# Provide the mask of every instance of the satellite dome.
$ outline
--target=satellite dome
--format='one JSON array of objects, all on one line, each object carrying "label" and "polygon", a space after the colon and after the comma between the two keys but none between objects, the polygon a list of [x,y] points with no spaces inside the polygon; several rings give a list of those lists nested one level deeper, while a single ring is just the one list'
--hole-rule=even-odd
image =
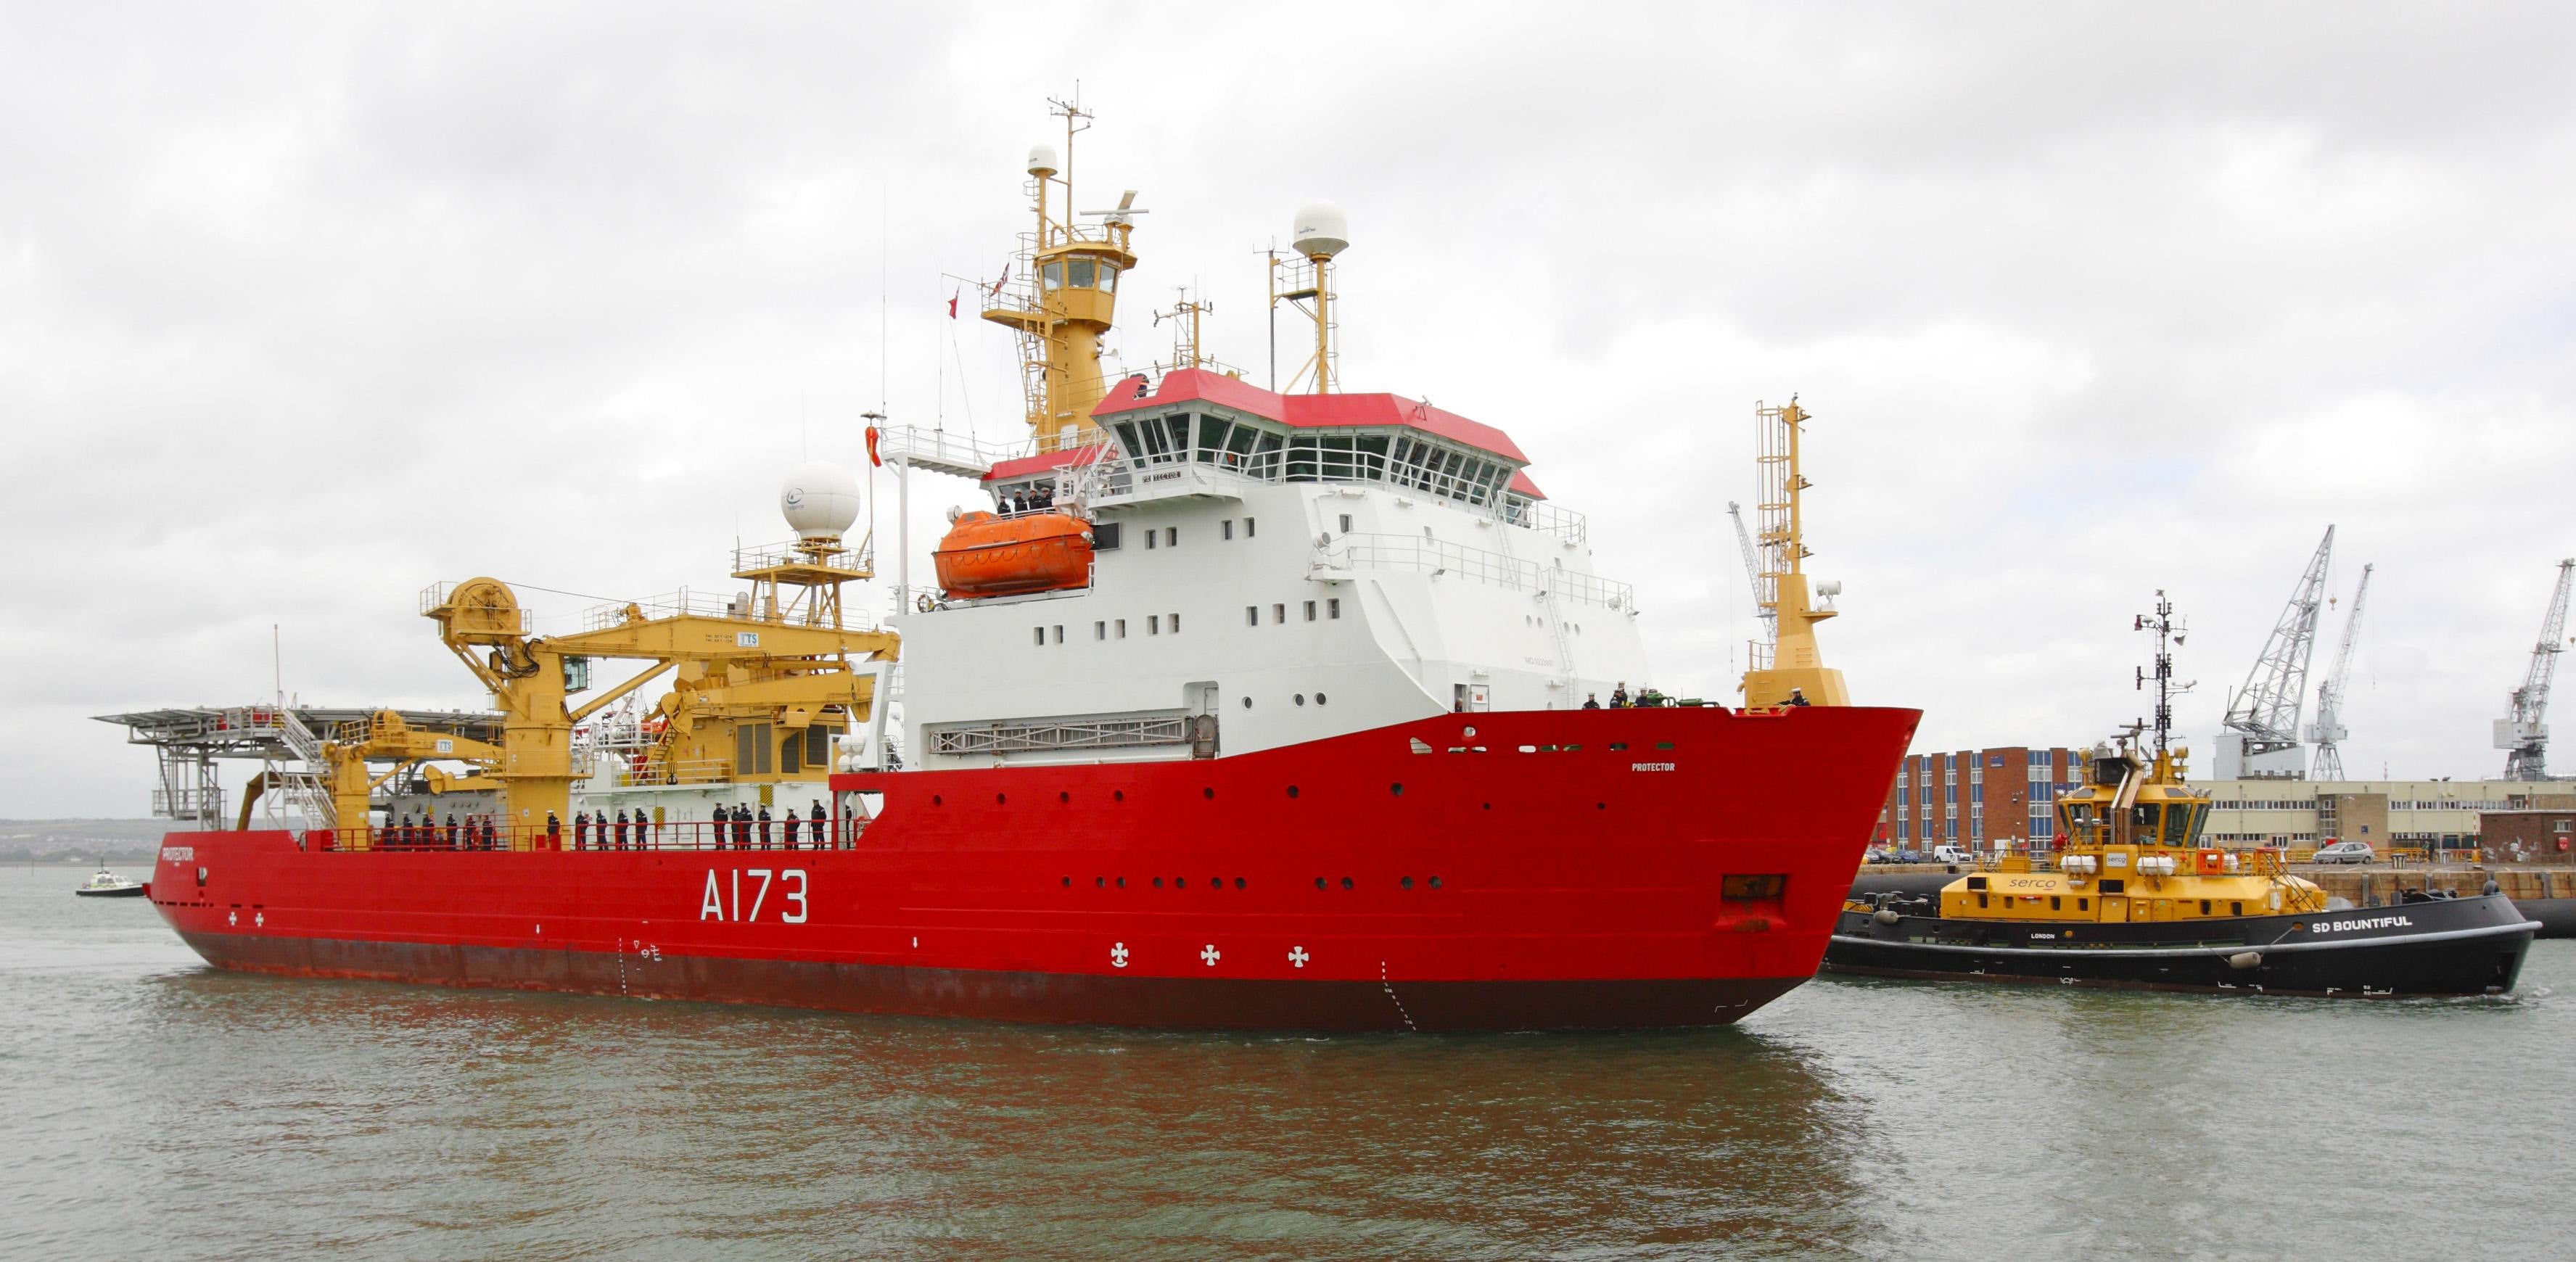
[{"label": "satellite dome", "polygon": [[1062,168],[1054,145],[1042,142],[1031,147],[1028,154],[1026,169],[1030,175],[1044,177],[1057,173]]},{"label": "satellite dome", "polygon": [[1301,254],[1311,258],[1331,258],[1349,246],[1347,217],[1339,206],[1329,201],[1315,201],[1298,208],[1293,221],[1292,247]]},{"label": "satellite dome", "polygon": [[801,539],[839,538],[856,522],[861,510],[860,485],[852,472],[828,462],[810,461],[794,467],[781,484],[780,499],[782,514]]}]

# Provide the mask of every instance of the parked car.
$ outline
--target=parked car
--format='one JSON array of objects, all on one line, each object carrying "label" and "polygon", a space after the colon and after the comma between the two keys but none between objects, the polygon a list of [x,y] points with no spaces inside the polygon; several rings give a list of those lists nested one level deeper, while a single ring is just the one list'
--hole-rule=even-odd
[{"label": "parked car", "polygon": [[1922,852],[1911,849],[1901,849],[1897,854],[1895,861],[1901,863],[1917,863],[1925,861],[1925,857]]},{"label": "parked car", "polygon": [[2312,861],[2319,864],[2342,863],[2369,864],[2377,858],[2374,850],[2368,842],[2346,840],[2334,842],[2317,850],[2312,857]]},{"label": "parked car", "polygon": [[1950,844],[1942,844],[1934,847],[1930,856],[1930,861],[1948,864],[1971,863],[1975,861],[1973,855],[1965,848]]}]

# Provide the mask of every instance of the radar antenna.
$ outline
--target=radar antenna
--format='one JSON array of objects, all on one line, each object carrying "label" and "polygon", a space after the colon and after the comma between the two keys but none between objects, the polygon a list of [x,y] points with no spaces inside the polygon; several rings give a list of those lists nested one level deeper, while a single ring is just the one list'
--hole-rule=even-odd
[{"label": "radar antenna", "polygon": [[2338,781],[2345,778],[2338,745],[2350,735],[2341,722],[2341,711],[2373,566],[2365,563],[2352,604],[2347,612],[2338,651],[2328,674],[2318,687],[2316,720],[2305,729],[2304,736],[2316,746],[2312,778],[2322,781]]},{"label": "radar antenna", "polygon": [[[2153,613],[2136,615],[2133,630],[2152,630],[2156,637],[2153,676],[2156,686],[2154,717],[2152,723],[2142,720],[2131,728],[2133,738],[2147,730],[2154,731],[2154,752],[2160,756],[2167,752],[2172,724],[2172,699],[2191,690],[2195,683],[2174,684],[2172,677],[2172,647],[2183,644],[2187,628],[2183,620],[2175,616],[2174,607],[2163,589],[2158,589]],[[2138,670],[2136,688],[2143,690],[2149,677],[2147,669],[2141,666]]]},{"label": "radar antenna", "polygon": [[2558,579],[2522,684],[2510,694],[2508,716],[2493,725],[2496,746],[2509,751],[2503,779],[2519,781],[2541,781],[2549,778],[2545,769],[2547,730],[2544,720],[2557,659],[2566,646],[2565,627],[2570,600],[2571,577],[2576,577],[2576,557],[2560,561]]},{"label": "radar antenna", "polygon": [[2298,758],[2300,720],[2335,529],[2329,525],[2243,687],[2233,694],[2222,725],[2242,746],[2238,773],[2245,778],[2300,779],[2305,771],[2304,759]]}]

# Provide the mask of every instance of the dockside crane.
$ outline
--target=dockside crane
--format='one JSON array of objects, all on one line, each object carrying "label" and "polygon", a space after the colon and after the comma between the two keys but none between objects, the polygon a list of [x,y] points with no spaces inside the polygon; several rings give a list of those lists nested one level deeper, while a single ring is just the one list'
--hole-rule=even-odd
[{"label": "dockside crane", "polygon": [[2327,676],[2318,687],[2316,719],[2305,730],[2305,736],[2315,747],[2312,780],[2338,781],[2344,778],[2338,745],[2350,735],[2339,718],[2373,567],[2365,563],[2352,605],[2348,608],[2338,651]]},{"label": "dockside crane", "polygon": [[2223,722],[2222,742],[2232,740],[2239,745],[2238,774],[2245,778],[2300,779],[2305,773],[2305,760],[2298,757],[2300,720],[2335,529],[2330,523],[2243,687],[2233,694]]},{"label": "dockside crane", "polygon": [[2565,626],[2570,601],[2571,577],[2576,577],[2576,558],[2561,560],[2556,585],[2522,684],[2510,694],[2508,716],[2494,723],[2495,746],[2508,752],[2503,779],[2517,781],[2548,780],[2545,764],[2546,735],[2545,714],[2558,656],[2566,645]]},{"label": "dockside crane", "polygon": [[1729,501],[1728,508],[1738,539],[1746,575],[1750,584],[1755,606],[1765,627],[1765,643],[1776,645],[1776,612],[1769,594],[1765,591],[1763,571],[1750,535],[1744,523],[1739,502]]}]

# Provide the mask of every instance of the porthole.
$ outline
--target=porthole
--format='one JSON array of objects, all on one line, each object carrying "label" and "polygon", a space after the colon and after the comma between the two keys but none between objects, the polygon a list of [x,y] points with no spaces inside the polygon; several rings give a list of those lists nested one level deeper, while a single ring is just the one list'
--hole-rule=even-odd
[{"label": "porthole", "polygon": [[1070,799],[1069,791],[1059,791],[1059,803],[1069,803]]},{"label": "porthole", "polygon": [[1490,802],[1482,803],[1482,809],[1489,811],[1493,808]]},{"label": "porthole", "polygon": [[1211,800],[1216,796],[1212,787],[1203,788],[1203,796],[1207,799]]},{"label": "porthole", "polygon": [[1409,875],[1404,877],[1400,878],[1399,885],[1402,889],[1409,890],[1413,888],[1413,879]]},{"label": "porthole", "polygon": [[1442,888],[1442,880],[1435,875],[1428,878],[1429,887],[1436,890]]},{"label": "porthole", "polygon": [[1124,798],[1123,790],[1113,790],[1113,801],[1123,802]]},{"label": "porthole", "polygon": [[1346,876],[1340,879],[1341,888],[1348,890],[1354,888],[1354,883],[1352,877]]},{"label": "porthole", "polygon": [[931,800],[933,805],[937,806],[941,805],[943,800],[940,795],[934,794]]},{"label": "porthole", "polygon": [[996,800],[997,804],[1003,804],[1007,802],[1006,794],[1000,793],[996,793]]},{"label": "porthole", "polygon": [[1248,696],[1241,698],[1242,708],[1251,708],[1253,704],[1252,699]]},{"label": "porthole", "polygon": [[1596,810],[1606,810],[1606,802],[1596,802]]},{"label": "porthole", "polygon": [[1066,888],[1070,888],[1071,884],[1070,876],[1067,875],[1062,878],[1062,885]]},{"label": "porthole", "polygon": [[1404,792],[1404,787],[1400,782],[1391,784],[1390,789],[1392,795],[1399,796]]},{"label": "porthole", "polygon": [[1106,878],[1102,877],[1095,877],[1095,888],[1103,888],[1106,884]]},{"label": "porthole", "polygon": [[1299,787],[1295,785],[1290,785],[1286,787],[1286,793],[1288,797],[1295,798],[1299,796],[1300,792]]},{"label": "porthole", "polygon": [[1293,696],[1294,704],[1301,707],[1306,704],[1306,696],[1302,693],[1298,693]]},{"label": "porthole", "polygon": [[1224,889],[1224,879],[1221,877],[1212,877],[1210,880],[1211,891],[1220,892]]},{"label": "porthole", "polygon": [[1234,887],[1239,891],[1247,888],[1247,883],[1246,879],[1238,876],[1234,880]]},{"label": "porthole", "polygon": [[1317,876],[1314,881],[1315,887],[1319,890],[1323,890],[1327,888],[1327,879],[1321,876]]},{"label": "porthole", "polygon": [[1173,880],[1173,888],[1177,890],[1186,888],[1186,878],[1175,877]]},{"label": "porthole", "polygon": [[1124,889],[1126,886],[1125,878],[1122,876],[1115,879],[1116,888]]},{"label": "porthole", "polygon": [[1154,888],[1161,889],[1164,884],[1163,878],[1159,877],[1154,877],[1152,883]]},{"label": "porthole", "polygon": [[1326,695],[1319,691],[1315,696],[1315,703],[1319,706],[1326,704]]}]

